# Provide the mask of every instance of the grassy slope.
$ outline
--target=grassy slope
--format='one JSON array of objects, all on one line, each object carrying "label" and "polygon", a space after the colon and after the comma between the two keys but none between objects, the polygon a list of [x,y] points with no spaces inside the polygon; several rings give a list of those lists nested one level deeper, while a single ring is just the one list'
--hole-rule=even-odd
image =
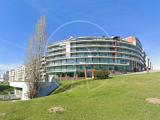
[{"label": "grassy slope", "polygon": [[[69,120],[76,119],[96,119],[94,120],[101,119],[121,119],[125,120],[131,119],[132,120],[139,119],[137,120],[146,119],[160,119],[160,115],[159,113],[160,109],[160,105],[154,105],[145,101],[145,99],[149,97],[160,98],[160,73],[151,73],[147,74],[132,75],[122,76],[117,76],[107,80],[89,80],[88,85],[89,83],[90,89],[89,91],[85,80],[78,81],[74,81],[73,88],[71,91],[66,91],[60,87],[54,92],[49,96],[32,100],[13,103],[7,102],[0,102],[0,113],[7,113],[7,116],[0,116],[0,119],[30,119],[36,120],[43,119],[41,120],[48,119],[46,120],[52,119]],[[65,108],[69,111],[63,112],[59,112],[53,115],[46,110],[51,107],[56,107],[56,106]],[[61,82],[63,87],[70,89],[72,81],[67,81],[65,82]],[[102,84],[102,86],[97,89],[96,88]]]},{"label": "grassy slope", "polygon": [[14,87],[12,87],[8,84],[4,84],[0,83],[0,92],[3,92],[3,90],[12,91],[14,91]]}]

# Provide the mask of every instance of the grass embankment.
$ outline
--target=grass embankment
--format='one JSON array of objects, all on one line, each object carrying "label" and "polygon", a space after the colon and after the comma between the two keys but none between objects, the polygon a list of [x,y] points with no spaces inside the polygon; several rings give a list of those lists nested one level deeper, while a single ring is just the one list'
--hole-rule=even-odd
[{"label": "grass embankment", "polygon": [[9,94],[7,93],[5,93],[4,90],[10,91],[14,91],[14,87],[12,87],[8,84],[0,83],[0,101],[4,100],[3,99],[3,95],[5,94]]},{"label": "grass embankment", "polygon": [[[144,100],[149,97],[160,98],[160,73],[151,73],[147,74],[142,74],[122,76],[116,76],[106,80],[89,80],[88,86],[86,80],[80,80],[74,81],[73,86],[72,85],[72,81],[67,81],[61,82],[61,86],[49,96],[26,101],[17,102],[13,103],[9,102],[4,102],[0,103],[0,113],[6,113],[6,116],[0,116],[0,119],[13,120],[11,119],[20,120],[18,119],[39,120],[51,120],[55,119],[62,120],[73,120],[82,119],[88,120],[92,119],[96,120],[105,119],[103,120],[112,119],[121,119],[126,120],[131,119],[135,120],[150,119],[155,119],[160,120],[160,115],[159,113],[160,109],[160,105],[155,105],[148,102]],[[51,107],[61,107],[67,109],[67,111],[54,113],[54,114],[47,111]],[[70,88],[72,90],[65,91]],[[89,85],[90,89],[87,89]]]}]

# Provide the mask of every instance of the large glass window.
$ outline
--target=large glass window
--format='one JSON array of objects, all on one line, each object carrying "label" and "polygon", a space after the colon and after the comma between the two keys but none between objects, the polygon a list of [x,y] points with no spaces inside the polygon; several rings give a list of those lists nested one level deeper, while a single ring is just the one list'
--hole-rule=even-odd
[{"label": "large glass window", "polygon": [[59,78],[60,76],[60,72],[55,72],[55,78]]},{"label": "large glass window", "polygon": [[77,66],[78,70],[85,70],[85,66],[84,65],[81,65]]},{"label": "large glass window", "polygon": [[61,71],[61,67],[55,67],[55,71]]},{"label": "large glass window", "polygon": [[55,61],[55,65],[60,65],[61,63],[61,61]]},{"label": "large glass window", "polygon": [[108,63],[107,58],[101,58],[100,61],[100,63]]},{"label": "large glass window", "polygon": [[78,72],[78,77],[85,77],[85,72]]},{"label": "large glass window", "polygon": [[66,66],[62,66],[62,71],[66,71]]},{"label": "large glass window", "polygon": [[63,72],[61,73],[62,77],[65,77],[65,72]]},{"label": "large glass window", "polygon": [[99,65],[94,65],[94,70],[99,70]]},{"label": "large glass window", "polygon": [[122,66],[116,65],[115,68],[116,71],[126,71],[126,66]]},{"label": "large glass window", "polygon": [[72,52],[76,52],[76,48],[72,48],[71,52],[72,50]]},{"label": "large glass window", "polygon": [[75,64],[76,63],[76,59],[68,59],[67,62],[67,64]]},{"label": "large glass window", "polygon": [[85,57],[85,54],[83,53],[79,53],[78,52],[77,57]]},{"label": "large glass window", "polygon": [[67,66],[67,71],[71,71],[76,70],[76,66]]},{"label": "large glass window", "polygon": [[131,71],[131,67],[129,66],[127,66],[127,71]]},{"label": "large glass window", "polygon": [[77,46],[84,46],[84,43],[77,43]]},{"label": "large glass window", "polygon": [[49,62],[50,67],[51,66],[54,65],[54,62]]},{"label": "large glass window", "polygon": [[90,53],[86,53],[86,56],[92,56],[92,54]]},{"label": "large glass window", "polygon": [[54,67],[50,67],[52,68],[49,68],[49,72],[50,72],[54,71]]},{"label": "large glass window", "polygon": [[76,73],[74,72],[67,72],[67,77],[76,77]]},{"label": "large glass window", "polygon": [[72,43],[71,45],[72,47],[77,45],[75,44],[77,43]]},{"label": "large glass window", "polygon": [[109,58],[109,63],[114,63],[113,58]]},{"label": "large glass window", "polygon": [[86,72],[87,77],[92,77],[92,72]]},{"label": "large glass window", "polygon": [[99,56],[99,53],[93,53],[93,56]]},{"label": "large glass window", "polygon": [[95,47],[97,48],[93,48],[93,51],[99,51],[99,48]]},{"label": "large glass window", "polygon": [[100,51],[107,51],[107,48],[100,48]]},{"label": "large glass window", "polygon": [[86,48],[86,51],[92,51],[92,49],[93,48],[90,47]]},{"label": "large glass window", "polygon": [[76,53],[72,54],[71,53],[71,57],[76,57]]},{"label": "large glass window", "polygon": [[125,59],[115,59],[115,63],[122,64],[126,64]]},{"label": "large glass window", "polygon": [[91,65],[86,65],[86,70],[91,70],[92,69]]},{"label": "large glass window", "polygon": [[109,65],[108,67],[108,65],[101,65],[101,70],[104,70],[102,69],[108,70]]},{"label": "large glass window", "polygon": [[99,58],[93,58],[93,63],[99,63]]},{"label": "large glass window", "polygon": [[79,48],[78,51],[85,51],[85,48]]},{"label": "large glass window", "polygon": [[92,63],[92,58],[86,58],[86,63]]},{"label": "large glass window", "polygon": [[49,55],[53,55],[55,53],[53,52],[49,52]]},{"label": "large glass window", "polygon": [[106,43],[102,42],[100,42],[100,45],[106,45]]},{"label": "large glass window", "polygon": [[130,61],[128,60],[126,60],[126,64],[130,65]]},{"label": "large glass window", "polygon": [[107,56],[107,54],[105,53],[100,53],[100,56]]},{"label": "large glass window", "polygon": [[87,42],[86,45],[91,45],[93,43]]},{"label": "large glass window", "polygon": [[80,64],[81,64],[85,63],[85,59],[77,59],[77,63]]},{"label": "large glass window", "polygon": [[62,64],[66,64],[66,60],[62,60]]},{"label": "large glass window", "polygon": [[109,70],[114,70],[114,65],[109,65]]}]

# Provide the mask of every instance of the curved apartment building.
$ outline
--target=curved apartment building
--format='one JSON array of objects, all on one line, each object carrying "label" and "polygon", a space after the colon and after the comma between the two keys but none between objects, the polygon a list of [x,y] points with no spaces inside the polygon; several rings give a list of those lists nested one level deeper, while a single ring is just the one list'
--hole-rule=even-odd
[{"label": "curved apartment building", "polygon": [[81,37],[75,38],[71,37],[70,39],[59,41],[47,46],[48,48],[47,53],[48,51],[48,55],[46,56],[47,66],[48,81],[50,81],[53,76],[56,81],[76,80],[80,79],[93,78],[94,78],[94,72],[101,69],[105,69],[110,71],[110,75],[114,75],[127,74],[132,72],[141,71],[144,66],[144,59],[142,56],[142,46],[140,41],[135,37],[130,37],[122,39],[118,37],[113,37],[109,38],[104,36],[102,37]]}]

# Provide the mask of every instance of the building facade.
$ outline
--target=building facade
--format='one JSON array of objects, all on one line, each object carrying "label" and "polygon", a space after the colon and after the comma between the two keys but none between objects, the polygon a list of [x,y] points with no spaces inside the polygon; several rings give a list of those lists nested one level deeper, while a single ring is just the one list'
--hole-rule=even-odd
[{"label": "building facade", "polygon": [[55,81],[77,80],[79,79],[94,78],[94,72],[98,70],[103,69],[109,70],[111,75],[116,75],[125,74],[133,72],[140,71],[145,67],[144,59],[142,56],[142,46],[139,40],[135,37],[130,37],[123,39],[122,39],[118,37],[113,37],[109,38],[104,36],[102,37],[80,37],[76,38],[70,37],[70,39],[64,40],[48,45],[48,51],[47,49],[48,55],[46,56],[47,66],[46,64],[47,69],[48,81],[49,81],[54,77]]},{"label": "building facade", "polygon": [[0,75],[0,82],[8,82],[9,78],[9,71],[5,71],[5,72],[1,74],[3,75]]}]

